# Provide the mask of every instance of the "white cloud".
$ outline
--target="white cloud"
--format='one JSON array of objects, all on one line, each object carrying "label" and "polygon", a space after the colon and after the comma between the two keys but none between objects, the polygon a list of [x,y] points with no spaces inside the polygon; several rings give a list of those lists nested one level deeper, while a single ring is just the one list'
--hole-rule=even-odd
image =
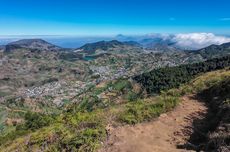
[{"label": "white cloud", "polygon": [[180,47],[190,49],[198,49],[209,46],[210,45],[215,44],[219,45],[225,43],[230,42],[230,38],[222,36],[217,36],[212,33],[189,33],[187,34],[176,34],[174,38],[172,40]]}]

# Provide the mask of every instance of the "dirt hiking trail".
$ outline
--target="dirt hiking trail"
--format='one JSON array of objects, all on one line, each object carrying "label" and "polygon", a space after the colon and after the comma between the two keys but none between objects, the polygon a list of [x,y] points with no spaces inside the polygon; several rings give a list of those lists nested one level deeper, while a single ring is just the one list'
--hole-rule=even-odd
[{"label": "dirt hiking trail", "polygon": [[177,145],[185,144],[189,138],[193,131],[192,123],[194,119],[202,119],[207,112],[207,109],[203,102],[199,102],[192,96],[182,96],[182,101],[173,111],[163,114],[158,118],[150,122],[138,124],[134,126],[128,126],[130,125],[114,128],[108,125],[109,136],[107,141],[105,142],[103,147],[98,152],[182,152],[188,150],[181,149],[177,149]]}]

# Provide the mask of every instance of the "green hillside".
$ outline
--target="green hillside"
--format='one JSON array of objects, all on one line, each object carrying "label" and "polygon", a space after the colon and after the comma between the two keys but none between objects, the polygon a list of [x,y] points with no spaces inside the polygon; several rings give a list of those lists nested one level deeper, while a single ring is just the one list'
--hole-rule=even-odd
[{"label": "green hillside", "polygon": [[[27,113],[24,119],[24,123],[15,126],[16,130],[10,131],[0,137],[0,151],[37,151],[41,150],[46,151],[96,151],[101,146],[101,142],[105,141],[107,136],[106,126],[109,124],[120,126],[127,124],[135,124],[151,120],[163,113],[173,109],[180,101],[180,97],[189,94],[198,94],[210,88],[214,88],[221,85],[225,82],[227,83],[230,77],[230,72],[226,64],[222,64],[221,68],[226,67],[227,69],[206,73],[200,74],[197,77],[198,72],[189,80],[183,81],[179,81],[180,87],[164,91],[155,96],[147,96],[144,92],[144,88],[142,88],[132,80],[122,79],[109,82],[103,86],[97,87],[93,87],[82,97],[82,102],[70,104],[66,110],[59,115],[49,115],[40,113]],[[208,62],[190,65],[190,68],[208,64],[215,62]],[[218,61],[229,61],[228,57],[220,59],[215,59],[216,63],[226,63]],[[176,69],[180,67],[166,68],[168,70]],[[208,71],[219,69],[220,68],[212,68]],[[225,98],[225,103],[228,103],[229,99]],[[166,90],[175,86],[167,87]],[[173,77],[176,76],[172,72]],[[182,83],[187,82],[186,85]],[[229,94],[229,90],[224,90],[228,92]],[[161,71],[165,71],[162,68]],[[98,97],[103,95],[103,97]]]}]

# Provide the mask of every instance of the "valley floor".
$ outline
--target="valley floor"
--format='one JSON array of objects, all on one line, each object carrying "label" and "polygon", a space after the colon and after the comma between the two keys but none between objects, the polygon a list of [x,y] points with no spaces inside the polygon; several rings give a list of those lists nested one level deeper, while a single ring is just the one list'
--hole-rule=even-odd
[{"label": "valley floor", "polygon": [[170,152],[177,152],[188,151],[183,149],[178,149],[177,146],[185,144],[188,140],[190,136],[193,133],[192,124],[194,120],[200,120],[204,118],[207,113],[207,108],[204,103],[200,102],[193,96],[184,96],[181,103],[172,111],[162,115],[158,118],[150,122],[139,124],[134,126],[130,126],[116,127],[116,128],[109,126],[107,128],[109,136],[102,149],[99,150],[99,152]]}]

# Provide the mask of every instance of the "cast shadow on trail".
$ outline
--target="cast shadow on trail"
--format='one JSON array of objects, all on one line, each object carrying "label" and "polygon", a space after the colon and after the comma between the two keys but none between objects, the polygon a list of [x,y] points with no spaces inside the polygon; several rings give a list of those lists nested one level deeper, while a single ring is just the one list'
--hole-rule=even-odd
[{"label": "cast shadow on trail", "polygon": [[[201,92],[195,97],[199,101],[205,103],[208,109],[206,113],[199,112],[195,114],[191,114],[188,119],[193,119],[192,125],[185,128],[182,132],[186,134],[190,133],[190,137],[186,144],[181,145],[177,145],[177,148],[182,149],[192,150],[199,151],[230,151],[230,106],[229,102],[230,96],[230,79],[226,80],[228,81],[224,81],[218,85],[216,85]],[[199,115],[199,117],[196,116]]]}]

